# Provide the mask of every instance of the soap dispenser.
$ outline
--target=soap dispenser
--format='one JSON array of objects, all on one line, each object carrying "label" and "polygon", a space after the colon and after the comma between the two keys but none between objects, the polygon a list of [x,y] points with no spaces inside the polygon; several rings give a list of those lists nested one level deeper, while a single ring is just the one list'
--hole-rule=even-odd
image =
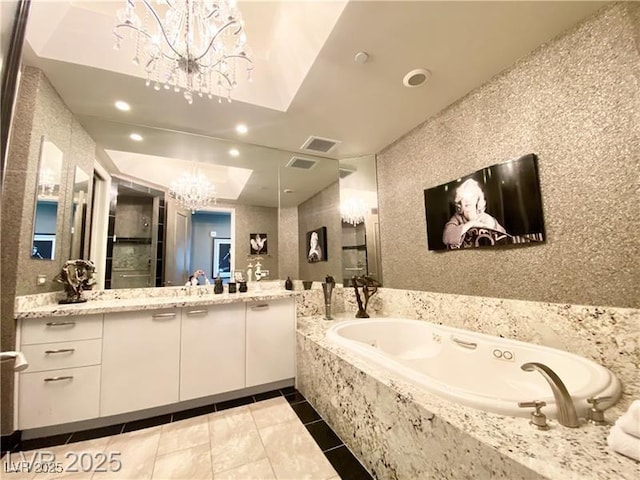
[{"label": "soap dispenser", "polygon": [[284,286],[286,290],[293,290],[293,283],[289,276],[288,276],[285,282]]}]

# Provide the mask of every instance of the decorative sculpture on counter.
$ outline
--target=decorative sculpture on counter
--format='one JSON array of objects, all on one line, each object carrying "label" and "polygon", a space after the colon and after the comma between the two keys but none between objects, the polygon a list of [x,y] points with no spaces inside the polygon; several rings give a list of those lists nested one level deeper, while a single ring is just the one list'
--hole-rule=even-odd
[{"label": "decorative sculpture on counter", "polygon": [[[356,276],[352,277],[352,282],[354,286],[355,293],[358,306],[358,311],[356,314],[356,318],[370,318],[366,311],[370,298],[377,292],[377,288],[381,286],[379,282],[369,275],[365,275],[363,276]],[[362,286],[362,288],[365,299],[364,307],[358,288]]]},{"label": "decorative sculpture on counter", "polygon": [[65,262],[60,273],[55,276],[53,280],[64,285],[67,298],[59,301],[58,304],[63,304],[82,303],[88,301],[82,297],[83,290],[90,290],[95,283],[94,275],[96,270],[93,262],[88,260],[77,259],[71,260]]}]

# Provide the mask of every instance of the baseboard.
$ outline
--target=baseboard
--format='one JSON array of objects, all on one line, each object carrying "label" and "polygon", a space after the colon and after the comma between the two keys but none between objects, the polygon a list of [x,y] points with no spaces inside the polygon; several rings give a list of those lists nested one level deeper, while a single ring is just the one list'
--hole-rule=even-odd
[{"label": "baseboard", "polygon": [[10,451],[20,443],[22,435],[22,431],[17,430],[12,433],[7,435],[2,435],[0,438],[0,446],[1,456],[4,456],[7,451]]}]

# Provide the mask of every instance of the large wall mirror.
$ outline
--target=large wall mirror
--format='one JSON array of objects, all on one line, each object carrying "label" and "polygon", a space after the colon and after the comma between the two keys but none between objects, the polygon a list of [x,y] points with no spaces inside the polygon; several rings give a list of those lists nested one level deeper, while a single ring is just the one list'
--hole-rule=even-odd
[{"label": "large wall mirror", "polygon": [[352,285],[352,277],[370,275],[382,284],[382,274],[380,253],[377,186],[376,173],[376,159],[375,155],[340,160],[340,207],[342,234],[342,278],[345,286]]},{"label": "large wall mirror", "polygon": [[35,206],[31,252],[31,258],[42,260],[54,260],[56,256],[56,241],[59,237],[58,226],[58,215],[61,187],[61,180],[63,164],[63,152],[53,143],[43,136],[41,140],[39,162],[35,195]]},{"label": "large wall mirror", "polygon": [[[199,285],[219,275],[227,283],[236,271],[250,272],[254,281],[258,262],[266,280],[299,279],[321,281],[328,274],[341,278],[341,240],[339,210],[338,161],[331,159],[182,132],[147,127],[136,130],[145,140],[144,153],[105,148],[102,162],[113,177],[107,255],[107,288],[126,288],[185,285],[194,272],[201,270],[205,272],[198,280]],[[171,183],[185,172],[204,175],[215,187],[216,200],[204,208],[190,211],[168,195]],[[330,229],[329,261],[313,265],[297,260],[302,253],[299,243],[308,230],[324,226]],[[128,125],[93,117],[84,121],[83,126],[92,137],[102,143],[106,132],[127,132]],[[264,247],[256,252],[251,243],[259,235]],[[180,145],[184,156],[175,158],[176,145]]]}]

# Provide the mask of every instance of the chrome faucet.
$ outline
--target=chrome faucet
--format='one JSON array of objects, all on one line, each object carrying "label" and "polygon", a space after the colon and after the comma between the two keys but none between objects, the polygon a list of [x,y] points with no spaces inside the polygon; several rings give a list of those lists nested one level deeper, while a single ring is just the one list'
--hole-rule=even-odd
[{"label": "chrome faucet", "polygon": [[557,419],[560,424],[568,427],[575,428],[579,426],[578,418],[573,401],[566,387],[560,378],[551,368],[544,364],[535,362],[529,362],[521,365],[521,369],[528,372],[535,371],[539,371],[549,384],[552,390],[557,408]]},{"label": "chrome faucet", "polygon": [[335,281],[333,277],[327,274],[325,281],[322,285],[325,303],[325,320],[333,320],[331,309],[332,297],[332,292],[335,286]]}]

